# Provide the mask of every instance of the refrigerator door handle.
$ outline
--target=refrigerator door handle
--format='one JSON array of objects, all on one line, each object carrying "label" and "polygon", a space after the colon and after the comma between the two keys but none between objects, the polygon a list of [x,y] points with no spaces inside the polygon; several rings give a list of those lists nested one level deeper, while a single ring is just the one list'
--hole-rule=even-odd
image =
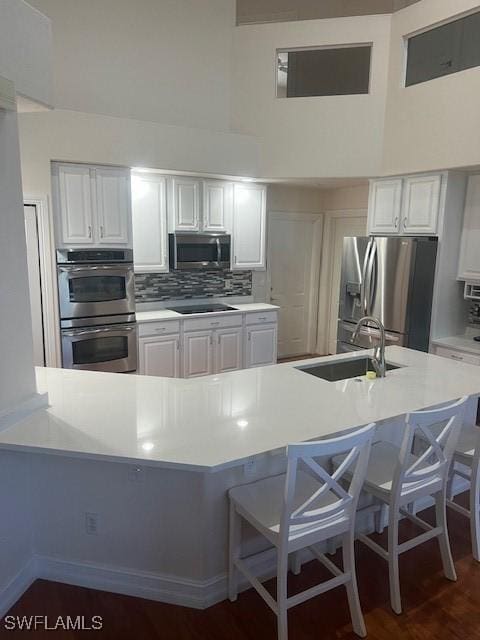
[{"label": "refrigerator door handle", "polygon": [[367,269],[369,261],[369,257],[374,239],[370,237],[365,253],[362,274],[361,291],[360,291],[362,310],[363,315],[367,315],[367,304],[366,289]]},{"label": "refrigerator door handle", "polygon": [[375,289],[375,283],[373,283],[374,266],[374,262],[376,257],[377,252],[377,248],[375,240],[373,238],[371,248],[369,254],[367,271],[366,275],[365,292],[365,309],[367,315],[371,315],[372,301]]}]

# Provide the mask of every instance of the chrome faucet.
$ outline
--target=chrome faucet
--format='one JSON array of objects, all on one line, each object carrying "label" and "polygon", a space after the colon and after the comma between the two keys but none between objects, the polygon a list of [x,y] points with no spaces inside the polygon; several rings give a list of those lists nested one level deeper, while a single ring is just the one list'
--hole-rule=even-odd
[{"label": "chrome faucet", "polygon": [[380,340],[379,344],[375,346],[372,361],[375,371],[378,377],[386,377],[385,350],[385,330],[383,324],[378,318],[371,316],[365,316],[360,319],[357,324],[351,338],[351,342],[354,343],[359,333],[362,326],[369,322],[377,325],[380,335]]}]

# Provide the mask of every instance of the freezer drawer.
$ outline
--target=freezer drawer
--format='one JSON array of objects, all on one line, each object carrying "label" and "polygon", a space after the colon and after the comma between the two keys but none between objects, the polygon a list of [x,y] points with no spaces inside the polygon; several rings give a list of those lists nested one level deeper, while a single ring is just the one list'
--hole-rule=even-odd
[{"label": "freezer drawer", "polygon": [[[378,345],[380,339],[380,335],[378,329],[363,326],[355,341],[355,344],[352,344],[351,339],[356,325],[352,323],[348,323],[343,321],[339,321],[337,333],[337,353],[361,349],[369,349]],[[408,339],[406,335],[387,331],[385,334],[386,346],[406,346]]]}]

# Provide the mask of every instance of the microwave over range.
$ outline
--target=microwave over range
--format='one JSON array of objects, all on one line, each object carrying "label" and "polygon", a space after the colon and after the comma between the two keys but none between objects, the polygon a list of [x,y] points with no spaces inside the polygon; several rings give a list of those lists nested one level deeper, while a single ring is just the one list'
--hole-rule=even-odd
[{"label": "microwave over range", "polygon": [[169,250],[170,268],[178,270],[199,269],[209,270],[212,269],[230,269],[231,265],[231,236],[227,234],[211,233],[173,233],[169,235]]}]

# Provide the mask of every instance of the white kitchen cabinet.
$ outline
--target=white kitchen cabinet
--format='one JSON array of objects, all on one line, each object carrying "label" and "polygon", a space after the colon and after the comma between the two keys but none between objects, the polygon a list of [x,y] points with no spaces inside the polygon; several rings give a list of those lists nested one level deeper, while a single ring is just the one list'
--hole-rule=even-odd
[{"label": "white kitchen cabinet", "polygon": [[402,193],[402,179],[384,179],[380,180],[372,180],[370,183],[368,213],[368,228],[369,234],[375,234],[379,235],[390,234],[397,234],[400,229],[400,224]]},{"label": "white kitchen cabinet", "polygon": [[242,368],[243,327],[231,327],[233,328],[219,329],[215,331],[215,373],[222,373],[237,370]]},{"label": "white kitchen cabinet", "polygon": [[172,177],[170,184],[170,207],[173,217],[173,229],[176,231],[200,231],[200,206],[201,180],[187,177]]},{"label": "white kitchen cabinet", "polygon": [[169,272],[166,194],[166,180],[163,176],[143,174],[132,175],[132,208],[134,261],[135,271],[145,273]]},{"label": "white kitchen cabinet", "polygon": [[139,374],[147,375],[176,378],[180,376],[180,334],[172,334],[174,335],[140,337],[138,342],[139,346]]},{"label": "white kitchen cabinet", "polygon": [[461,280],[467,280],[480,281],[480,178],[480,174],[476,174],[469,177],[468,182],[462,235],[458,271],[458,278]]},{"label": "white kitchen cabinet", "polygon": [[54,200],[56,243],[58,247],[80,246],[91,245],[101,248],[110,247],[131,247],[131,208],[130,169],[60,163],[55,163],[52,168],[53,195]]},{"label": "white kitchen cabinet", "polygon": [[245,353],[245,367],[249,368],[268,365],[277,363],[277,323],[274,324],[248,325],[246,326],[247,335]]},{"label": "white kitchen cabinet", "polygon": [[52,176],[54,187],[54,193],[56,213],[56,240],[57,246],[70,245],[90,245],[94,243],[93,230],[94,221],[93,216],[93,190],[90,167],[86,165],[61,164],[53,166]]},{"label": "white kitchen cabinet", "polygon": [[210,330],[201,330],[199,331],[185,332],[183,342],[183,361],[184,367],[183,371],[186,378],[208,375],[214,373],[214,362],[213,343],[214,331]]},{"label": "white kitchen cabinet", "polygon": [[211,232],[219,232],[223,233],[229,231],[231,226],[233,187],[231,183],[218,180],[213,180],[209,181],[205,180],[203,183],[203,220],[202,227],[204,231]]},{"label": "white kitchen cabinet", "polygon": [[130,240],[131,216],[130,170],[114,168],[98,167],[93,170],[96,188],[97,223],[98,233],[97,241],[101,245],[128,245]]},{"label": "white kitchen cabinet", "polygon": [[413,176],[405,178],[404,183],[403,196],[401,232],[410,235],[435,235],[437,232],[442,176],[438,174],[436,175]]},{"label": "white kitchen cabinet", "polygon": [[233,252],[232,269],[259,270],[264,270],[266,266],[266,186],[248,183],[238,183],[234,185],[233,200]]}]

